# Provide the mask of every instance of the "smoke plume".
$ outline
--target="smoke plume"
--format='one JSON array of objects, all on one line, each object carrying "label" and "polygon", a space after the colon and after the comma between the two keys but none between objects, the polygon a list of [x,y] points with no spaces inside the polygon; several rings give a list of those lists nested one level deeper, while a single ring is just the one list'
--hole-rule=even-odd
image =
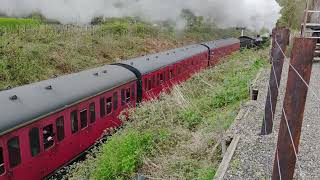
[{"label": "smoke plume", "polygon": [[214,22],[218,25],[224,27],[244,26],[254,30],[259,30],[264,27],[270,29],[274,26],[277,20],[280,16],[280,7],[275,0],[0,0],[0,14],[6,14],[7,16],[18,17],[28,16],[32,13],[40,13],[48,19],[53,19],[65,24],[69,23],[84,24],[90,23],[93,18],[98,16],[111,17],[138,16],[150,22],[168,20],[175,21],[179,24],[182,24],[181,13],[182,9],[188,9],[198,16],[202,16],[207,20]]}]

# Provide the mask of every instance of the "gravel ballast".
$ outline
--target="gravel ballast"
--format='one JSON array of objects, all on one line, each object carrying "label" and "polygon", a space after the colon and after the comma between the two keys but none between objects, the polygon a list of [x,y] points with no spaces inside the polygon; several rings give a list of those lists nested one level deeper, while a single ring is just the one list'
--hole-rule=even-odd
[{"label": "gravel ballast", "polygon": [[[251,101],[243,105],[241,110],[246,113],[241,118],[237,119],[228,131],[227,134],[236,134],[241,135],[241,138],[235,153],[230,163],[224,178],[229,180],[250,179],[271,179],[273,163],[277,140],[278,132],[281,116],[282,105],[285,92],[285,87],[287,82],[288,68],[289,67],[288,62],[285,62],[281,81],[280,94],[277,105],[274,123],[274,131],[271,135],[263,136],[258,135],[260,132],[262,123],[270,73],[270,69],[263,70],[258,79],[255,86],[259,91],[258,101]],[[320,179],[320,120],[319,122],[320,113],[319,109],[320,103],[319,99],[320,97],[320,64],[314,62],[310,85],[317,94],[318,98],[309,90],[306,105],[302,130],[301,143],[299,148],[298,161],[295,173],[295,179]],[[301,168],[301,172],[299,172],[298,163]]]}]

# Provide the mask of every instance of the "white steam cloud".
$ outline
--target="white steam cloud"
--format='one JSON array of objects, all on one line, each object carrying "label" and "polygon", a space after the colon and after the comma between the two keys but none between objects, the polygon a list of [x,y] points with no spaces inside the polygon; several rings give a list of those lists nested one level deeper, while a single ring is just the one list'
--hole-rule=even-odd
[{"label": "white steam cloud", "polygon": [[34,12],[40,13],[49,19],[54,19],[64,23],[70,23],[87,24],[95,17],[99,16],[108,17],[138,16],[149,21],[155,21],[170,20],[175,21],[179,24],[183,24],[180,17],[182,9],[188,9],[198,16],[202,16],[206,19],[214,22],[218,25],[224,27],[244,26],[251,29],[258,30],[264,27],[270,29],[274,26],[277,20],[280,16],[280,7],[275,0],[0,0],[0,14],[4,14],[15,17],[26,16]]}]

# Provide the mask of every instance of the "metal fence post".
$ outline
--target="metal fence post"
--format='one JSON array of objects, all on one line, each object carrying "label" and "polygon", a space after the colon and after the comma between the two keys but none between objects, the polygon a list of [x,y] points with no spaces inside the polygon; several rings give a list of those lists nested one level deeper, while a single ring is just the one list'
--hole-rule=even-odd
[{"label": "metal fence post", "polygon": [[283,28],[274,28],[272,34],[272,42],[271,57],[270,61],[272,62],[273,67],[271,67],[271,70],[269,83],[269,87],[265,107],[265,114],[263,118],[263,122],[261,130],[261,135],[266,135],[272,133],[274,116],[276,108],[278,95],[278,86],[280,86],[280,84],[282,72],[283,67],[284,59],[285,58],[282,52],[286,52],[286,48],[289,43],[290,33],[289,29]]},{"label": "metal fence post", "polygon": [[316,43],[316,39],[304,38],[295,38],[291,56],[286,92],[284,100],[282,115],[279,132],[278,139],[277,149],[274,162],[272,179],[274,180],[283,179],[290,180],[293,178],[296,162],[296,153],[298,153],[299,142],[300,138],[304,112],[308,88],[307,84],[305,83],[309,84],[311,75],[312,65]]}]

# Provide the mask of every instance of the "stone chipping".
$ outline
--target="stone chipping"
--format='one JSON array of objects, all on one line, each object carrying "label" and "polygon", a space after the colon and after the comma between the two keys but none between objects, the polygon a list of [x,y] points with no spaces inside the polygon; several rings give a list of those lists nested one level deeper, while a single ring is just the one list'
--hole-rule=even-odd
[{"label": "stone chipping", "polygon": [[[287,78],[289,66],[288,62],[285,62],[281,80],[280,95],[278,99],[274,123],[274,130],[272,134],[265,136],[260,136],[259,133],[261,129],[264,112],[264,108],[267,94],[270,73],[270,69],[263,69],[254,85],[259,91],[258,101],[250,101],[242,105],[240,118],[238,118],[228,131],[227,134],[235,134],[242,135],[234,155],[230,163],[227,171],[224,177],[227,180],[259,180],[271,179],[279,126],[281,118],[281,113],[283,100],[286,88]],[[316,98],[309,89],[306,105],[302,130],[301,141],[298,157],[298,163],[301,168],[296,167],[295,175],[294,179],[298,179],[313,180],[320,179],[320,95],[320,64],[314,62],[310,84],[312,89],[318,94]]]}]

